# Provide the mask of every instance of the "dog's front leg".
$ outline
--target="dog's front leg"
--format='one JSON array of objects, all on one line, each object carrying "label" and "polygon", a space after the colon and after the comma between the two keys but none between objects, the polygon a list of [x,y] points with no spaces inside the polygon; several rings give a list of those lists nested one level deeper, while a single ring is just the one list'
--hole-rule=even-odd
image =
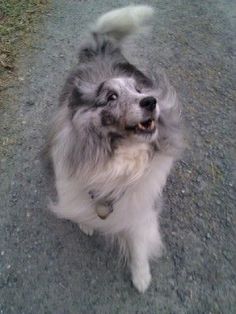
[{"label": "dog's front leg", "polygon": [[132,278],[132,282],[139,292],[144,292],[148,287],[151,281],[151,276],[149,262],[149,258],[159,254],[162,246],[159,230],[158,224],[157,217],[153,215],[154,216],[150,218],[145,222],[139,224],[127,232],[126,239],[130,255],[130,266]]},{"label": "dog's front leg", "polygon": [[132,278],[132,281],[134,285],[137,289],[138,291],[143,293],[148,287],[150,283],[151,279],[150,267],[146,250],[145,245],[142,241],[137,241],[137,239],[134,239],[129,241],[130,253],[131,257],[130,266]]}]

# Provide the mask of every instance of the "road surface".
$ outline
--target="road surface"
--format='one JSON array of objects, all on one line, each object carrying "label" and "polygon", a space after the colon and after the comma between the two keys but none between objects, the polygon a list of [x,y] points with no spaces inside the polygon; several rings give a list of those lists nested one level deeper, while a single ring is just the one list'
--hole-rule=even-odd
[{"label": "road surface", "polygon": [[100,236],[89,238],[80,232],[78,226],[70,222],[57,219],[46,210],[50,188],[39,162],[39,153],[49,120],[57,104],[58,93],[70,69],[75,65],[78,47],[86,31],[86,26],[94,21],[100,14],[118,6],[127,5],[127,1],[89,0],[52,0],[52,9],[44,17],[37,33],[33,33],[31,46],[22,51],[18,59],[18,77],[1,96],[3,103],[0,108],[0,132],[1,136],[0,165],[0,314],[30,314],[131,313],[192,313],[236,313],[235,198],[235,138],[235,28],[235,7],[232,0],[191,1],[187,0],[174,0],[144,1],[157,9],[152,33],[127,42],[125,52],[132,62],[137,63],[140,56],[147,64],[163,66],[182,101],[188,139],[188,146],[182,158],[172,173],[165,191],[165,205],[161,217],[161,227],[166,250],[162,258],[152,264],[153,281],[148,291],[142,296],[132,287],[129,272],[119,264],[116,250],[111,250]]}]

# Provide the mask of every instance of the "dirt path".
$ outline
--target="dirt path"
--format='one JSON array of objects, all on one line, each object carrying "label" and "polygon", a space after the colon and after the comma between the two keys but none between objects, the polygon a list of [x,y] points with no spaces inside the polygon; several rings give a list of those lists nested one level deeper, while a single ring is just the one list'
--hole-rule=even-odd
[{"label": "dirt path", "polygon": [[184,106],[184,113],[190,132],[189,147],[170,178],[166,192],[166,204],[162,216],[162,229],[167,251],[160,260],[152,265],[153,279],[152,285],[145,295],[141,296],[131,287],[128,273],[118,265],[116,253],[105,248],[103,239],[94,237],[90,239],[81,233],[76,225],[66,221],[60,221],[43,210],[47,205],[48,185],[40,168],[38,155],[49,118],[56,105],[58,93],[68,71],[75,62],[77,48],[88,23],[92,22],[99,14],[119,5],[125,5],[128,1],[91,0],[87,1],[55,0],[50,15],[45,16],[40,32],[35,38],[32,48],[22,52],[19,61],[19,78],[5,94],[0,112],[0,132],[1,136],[0,157],[0,222],[0,313],[54,313],[90,313],[236,313],[235,198],[233,159],[235,155],[235,128],[232,121],[235,116],[235,60],[233,55],[235,49],[233,1],[227,0],[192,1],[145,1],[158,7],[153,34],[146,38],[136,39],[137,50],[129,43],[130,50],[137,56],[142,56],[152,64],[159,64],[163,66],[179,92]]}]

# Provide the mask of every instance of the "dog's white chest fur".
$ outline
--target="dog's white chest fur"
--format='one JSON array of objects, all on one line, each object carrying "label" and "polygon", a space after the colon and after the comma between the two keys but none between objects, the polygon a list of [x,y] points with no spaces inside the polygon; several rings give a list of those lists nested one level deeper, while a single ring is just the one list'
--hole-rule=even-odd
[{"label": "dog's white chest fur", "polygon": [[104,183],[108,182],[112,185],[122,184],[128,186],[138,180],[144,173],[148,166],[150,150],[147,144],[141,143],[139,144],[132,144],[119,147],[109,162],[103,166],[103,168],[98,170],[93,178],[94,182],[97,181],[97,183]]},{"label": "dog's white chest fur", "polygon": [[[59,197],[59,203],[52,209],[58,216],[73,220],[80,223],[85,222],[94,228],[107,233],[113,233],[121,231],[126,225],[134,223],[140,216],[144,216],[149,213],[146,209],[146,214],[142,213],[143,209],[146,208],[152,209],[155,197],[160,193],[165,183],[173,161],[173,159],[166,156],[156,156],[150,160],[150,147],[144,143],[132,145],[132,143],[128,146],[120,146],[108,163],[91,171],[85,168],[73,178],[63,177],[58,178],[56,183]],[[108,195],[113,199],[119,199],[114,205],[114,212],[104,221],[99,218],[96,214],[94,200],[91,199],[88,192],[90,189],[98,193],[100,198],[105,197]]]}]

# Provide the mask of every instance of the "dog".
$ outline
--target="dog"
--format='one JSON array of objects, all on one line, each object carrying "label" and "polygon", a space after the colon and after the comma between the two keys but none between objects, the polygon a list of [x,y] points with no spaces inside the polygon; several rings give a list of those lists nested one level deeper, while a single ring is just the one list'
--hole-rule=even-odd
[{"label": "dog", "polygon": [[174,162],[180,155],[183,145],[181,109],[175,90],[170,84],[164,72],[158,69],[142,71],[128,61],[121,52],[121,47],[125,38],[141,30],[153,14],[153,8],[144,5],[126,7],[114,10],[102,15],[91,28],[87,39],[80,47],[78,65],[69,76],[61,93],[58,109],[53,119],[47,144],[48,155],[53,165],[57,195],[57,201],[51,204],[50,208],[58,217],[68,219],[79,224],[81,230],[91,236],[95,230],[118,241],[120,247],[127,257],[131,273],[133,284],[139,292],[144,292],[150,284],[151,278],[149,260],[159,256],[163,247],[160,233],[159,218],[162,191]]}]

